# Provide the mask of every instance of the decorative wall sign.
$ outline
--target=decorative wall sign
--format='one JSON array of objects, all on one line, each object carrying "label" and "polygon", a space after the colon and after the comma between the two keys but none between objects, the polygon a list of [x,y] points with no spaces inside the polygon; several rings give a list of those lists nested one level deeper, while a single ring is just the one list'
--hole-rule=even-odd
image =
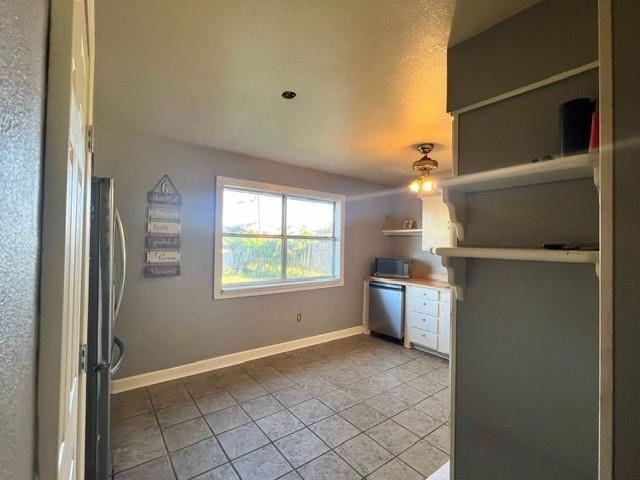
[{"label": "decorative wall sign", "polygon": [[177,222],[163,222],[149,221],[147,227],[147,232],[151,234],[159,234],[166,235],[168,234],[177,235],[181,233],[181,224]]},{"label": "decorative wall sign", "polygon": [[181,240],[180,235],[182,231],[181,214],[182,197],[169,177],[165,174],[147,195],[148,206],[147,211],[146,266],[144,272],[146,277],[164,277],[180,275],[181,248]]},{"label": "decorative wall sign", "polygon": [[181,245],[180,236],[148,235],[146,239],[146,247],[149,249],[179,249]]},{"label": "decorative wall sign", "polygon": [[180,252],[175,250],[147,250],[146,256],[147,264],[170,263],[176,263],[176,264],[180,262]]},{"label": "decorative wall sign", "polygon": [[145,268],[145,276],[150,277],[162,277],[175,276],[180,275],[180,265],[147,265]]}]

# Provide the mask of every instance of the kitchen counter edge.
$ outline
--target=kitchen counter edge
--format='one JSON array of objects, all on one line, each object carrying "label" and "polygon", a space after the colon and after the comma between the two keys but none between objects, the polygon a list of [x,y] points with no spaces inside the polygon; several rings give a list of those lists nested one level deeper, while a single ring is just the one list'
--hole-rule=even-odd
[{"label": "kitchen counter edge", "polygon": [[426,278],[394,278],[371,276],[367,276],[363,279],[366,281],[376,281],[393,284],[408,286],[434,288],[436,289],[449,291],[450,287],[448,283],[443,281]]}]

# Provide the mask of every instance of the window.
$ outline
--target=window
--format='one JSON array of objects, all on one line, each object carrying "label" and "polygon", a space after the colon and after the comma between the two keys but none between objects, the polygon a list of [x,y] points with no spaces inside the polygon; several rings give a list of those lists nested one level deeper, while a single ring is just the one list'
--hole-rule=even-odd
[{"label": "window", "polygon": [[339,286],[343,285],[342,273],[344,218],[344,196],[224,177],[217,177],[216,212],[214,298],[226,298]]}]

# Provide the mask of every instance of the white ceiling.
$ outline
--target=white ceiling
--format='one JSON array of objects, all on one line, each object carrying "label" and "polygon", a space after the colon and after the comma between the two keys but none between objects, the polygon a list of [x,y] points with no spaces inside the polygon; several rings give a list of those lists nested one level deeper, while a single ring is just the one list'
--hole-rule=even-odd
[{"label": "white ceiling", "polygon": [[[536,0],[266,0],[97,0],[96,111],[97,121],[115,128],[125,128],[178,141],[276,160],[387,184],[399,183],[411,175],[411,163],[419,157],[412,146],[429,140],[437,145],[433,155],[445,170],[451,166],[451,121],[445,110],[446,80],[446,50],[451,30],[460,41],[532,4]],[[293,100],[283,100],[280,95],[283,90],[295,90],[299,95]]]}]

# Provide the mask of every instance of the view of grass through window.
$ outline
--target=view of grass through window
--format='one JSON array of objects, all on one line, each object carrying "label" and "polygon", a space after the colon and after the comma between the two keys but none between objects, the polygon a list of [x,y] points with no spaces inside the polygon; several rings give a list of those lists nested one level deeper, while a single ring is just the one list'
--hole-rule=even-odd
[{"label": "view of grass through window", "polygon": [[335,204],[330,202],[225,187],[223,195],[222,285],[242,285],[331,278],[335,276],[335,260],[337,240],[335,234]]}]

